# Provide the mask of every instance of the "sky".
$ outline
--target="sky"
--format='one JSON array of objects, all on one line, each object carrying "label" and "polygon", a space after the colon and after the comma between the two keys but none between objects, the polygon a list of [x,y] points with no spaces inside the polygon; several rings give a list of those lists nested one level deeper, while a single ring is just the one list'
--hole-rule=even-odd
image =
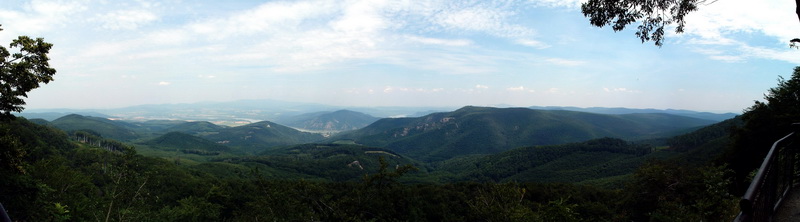
[{"label": "sky", "polygon": [[651,42],[642,43],[635,35],[635,25],[621,32],[592,26],[580,10],[581,0],[471,1],[435,0],[299,0],[295,1],[111,0],[3,0],[0,4],[0,43],[7,47],[11,40],[21,35],[40,37],[53,44],[50,63],[57,71],[54,81],[29,92],[26,109],[63,108],[114,108],[145,104],[187,103],[252,99],[270,99],[344,106],[556,106],[679,109],[719,112],[740,112],[762,98],[768,89],[776,86],[778,76],[791,77],[793,68],[800,63],[800,51],[788,47],[789,39],[800,37],[800,26],[792,0],[721,0],[705,5],[688,15],[684,34],[669,32],[663,46],[658,48]]}]

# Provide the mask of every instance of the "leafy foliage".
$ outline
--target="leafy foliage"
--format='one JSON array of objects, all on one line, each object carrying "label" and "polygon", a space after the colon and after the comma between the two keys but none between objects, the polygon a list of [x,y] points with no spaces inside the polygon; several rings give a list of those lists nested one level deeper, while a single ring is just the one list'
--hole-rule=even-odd
[{"label": "leafy foliage", "polygon": [[742,116],[743,126],[733,131],[733,145],[725,153],[722,158],[723,162],[727,163],[735,173],[736,178],[735,183],[738,193],[743,193],[749,184],[747,177],[753,171],[758,168],[773,143],[780,138],[793,131],[791,124],[800,122],[800,67],[795,67],[790,79],[779,78],[777,86],[768,90],[764,98],[766,102],[756,101]]},{"label": "leafy foliage", "polygon": [[607,25],[611,25],[614,31],[621,31],[628,25],[635,22],[640,22],[637,28],[636,36],[640,38],[643,43],[647,41],[653,41],[656,46],[662,46],[665,33],[664,28],[669,25],[676,24],[675,33],[682,33],[685,26],[685,16],[689,13],[698,9],[698,6],[705,4],[711,4],[706,0],[620,0],[590,0],[582,4],[581,8],[584,15],[589,18],[592,25],[599,27],[603,27]]},{"label": "leafy foliage", "polygon": [[45,42],[43,38],[39,38],[33,39],[26,36],[20,36],[9,44],[11,49],[17,48],[20,50],[12,53],[7,48],[0,46],[0,119],[5,120],[14,119],[10,112],[21,112],[25,103],[21,97],[27,97],[27,93],[33,89],[38,88],[40,83],[48,83],[53,80],[56,70],[50,67],[48,54],[53,45]]}]

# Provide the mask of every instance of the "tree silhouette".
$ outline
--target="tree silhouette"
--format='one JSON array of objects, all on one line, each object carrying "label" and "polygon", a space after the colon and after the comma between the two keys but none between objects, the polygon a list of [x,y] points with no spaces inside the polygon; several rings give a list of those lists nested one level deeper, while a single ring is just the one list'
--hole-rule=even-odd
[{"label": "tree silhouette", "polygon": [[44,42],[43,38],[33,39],[26,36],[20,36],[10,43],[10,48],[19,48],[17,52],[12,53],[4,47],[0,46],[0,120],[6,120],[14,118],[11,112],[21,112],[24,108],[25,102],[21,97],[27,98],[27,93],[31,90],[39,87],[39,83],[48,83],[53,80],[52,76],[56,73],[55,69],[50,67],[48,61],[49,59],[47,55],[53,44]]},{"label": "tree silhouette", "polygon": [[[590,0],[582,4],[581,8],[583,14],[590,19],[591,24],[598,27],[603,27],[607,25],[611,25],[614,31],[621,31],[628,25],[636,22],[640,22],[636,36],[640,38],[643,43],[647,41],[653,41],[655,45],[661,47],[663,43],[665,31],[664,30],[665,26],[676,24],[675,33],[682,33],[685,25],[685,16],[689,13],[697,10],[699,6],[708,5],[718,0]],[[795,38],[790,41],[790,47],[795,48],[800,47],[800,38]],[[800,0],[795,0],[797,6],[796,12],[800,20]]]}]

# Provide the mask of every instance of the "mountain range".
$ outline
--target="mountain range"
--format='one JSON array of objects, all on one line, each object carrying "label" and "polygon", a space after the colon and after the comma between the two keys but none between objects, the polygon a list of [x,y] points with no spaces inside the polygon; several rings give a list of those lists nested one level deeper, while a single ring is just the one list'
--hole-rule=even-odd
[{"label": "mountain range", "polygon": [[[179,104],[152,104],[110,109],[27,109],[23,112],[18,114],[29,119],[40,118],[50,121],[67,114],[78,114],[86,116],[107,117],[113,117],[119,119],[132,120],[165,119],[195,121],[206,121],[231,125],[240,125],[266,120],[278,122],[282,119],[318,112],[330,112],[338,110],[350,110],[381,118],[394,117],[418,117],[437,112],[453,111],[459,107],[370,107],[342,106],[274,100],[238,100],[225,102],[206,102]],[[644,109],[592,107],[588,108],[549,106],[531,106],[532,109],[563,110],[586,112],[602,114],[660,113],[664,113],[718,121],[729,119],[738,114],[732,113],[714,113],[685,110],[665,109]],[[506,104],[498,107],[511,107]]]},{"label": "mountain range", "polygon": [[[385,148],[417,160],[432,162],[468,155],[498,153],[519,147],[571,143],[606,137],[636,140],[669,137],[715,123],[715,121],[661,113],[604,114],[559,110],[538,110],[526,108],[500,108],[467,106],[451,112],[439,112],[420,117],[388,118],[378,119],[366,114],[347,110],[311,113],[283,119],[284,123],[289,123],[297,129],[267,120],[234,127],[221,126],[205,121],[155,120],[133,122],[77,115],[68,115],[47,123],[66,131],[88,130],[110,139],[145,142],[172,132],[179,132],[247,153],[257,153],[277,147],[316,142],[352,141],[367,146]],[[302,132],[298,129],[325,131],[344,131],[329,138],[317,133]]]},{"label": "mountain range", "polygon": [[444,160],[463,155],[496,153],[523,146],[542,145],[550,145],[577,142],[604,137],[612,137],[632,140],[665,137],[689,131],[689,129],[713,124],[714,121],[667,114],[632,114],[610,115],[558,110],[534,110],[526,108],[497,108],[468,106],[452,112],[437,113],[415,118],[387,118],[379,120],[365,128],[336,135],[329,140],[349,140],[369,146],[384,147],[418,160],[429,161]]}]

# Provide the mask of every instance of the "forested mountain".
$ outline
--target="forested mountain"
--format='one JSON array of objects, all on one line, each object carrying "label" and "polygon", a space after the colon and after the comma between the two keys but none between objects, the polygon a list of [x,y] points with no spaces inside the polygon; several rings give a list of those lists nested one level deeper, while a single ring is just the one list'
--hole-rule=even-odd
[{"label": "forested mountain", "polygon": [[72,114],[76,114],[84,116],[89,116],[105,118],[110,118],[111,116],[97,112],[87,111],[76,111],[69,112],[24,112],[19,114],[19,116],[24,117],[28,119],[43,119],[48,121],[52,121],[59,118]]},{"label": "forested mountain", "polygon": [[205,121],[194,121],[190,122],[186,122],[178,124],[162,130],[162,132],[180,132],[189,134],[199,136],[218,133],[221,130],[227,128],[223,126],[218,125]]},{"label": "forested mountain", "polygon": [[[267,151],[259,155],[238,157],[221,159],[211,162],[205,165],[217,165],[222,163],[237,164],[251,167],[268,166],[264,168],[275,169],[268,176],[280,179],[288,177],[334,181],[360,181],[366,173],[379,172],[381,165],[379,159],[383,158],[388,167],[394,168],[404,165],[415,165],[414,161],[386,149],[349,144],[304,144]],[[231,173],[217,170],[216,173],[221,176]],[[207,166],[197,166],[202,168]],[[291,175],[286,174],[291,171]]]},{"label": "forested mountain", "polygon": [[726,148],[730,146],[734,142],[732,134],[738,129],[742,127],[745,122],[739,115],[738,117],[720,122],[688,133],[669,138],[667,142],[670,149],[683,153],[674,159],[678,161],[687,164],[699,165],[704,163],[715,162],[722,165],[721,154],[726,152]]},{"label": "forested mountain", "polygon": [[161,132],[170,132],[169,128],[179,125],[187,123],[187,121],[179,120],[149,120],[145,121],[125,121],[136,126],[136,130],[143,133],[148,134],[156,133]]},{"label": "forested mountain", "polygon": [[[307,144],[270,149],[257,155],[227,156],[191,164],[177,160],[139,156],[134,148],[107,150],[82,141],[79,135],[69,142],[68,135],[57,129],[20,119],[9,123],[0,123],[0,143],[7,145],[0,147],[5,161],[0,164],[0,192],[4,197],[3,202],[14,220],[49,220],[68,218],[75,220],[91,220],[98,215],[108,215],[120,220],[252,220],[262,218],[279,220],[303,217],[333,221],[357,218],[361,220],[389,220],[393,219],[453,221],[501,220],[602,221],[622,217],[626,218],[654,211],[697,219],[706,214],[662,210],[656,204],[676,204],[703,212],[722,212],[705,205],[696,205],[693,201],[726,201],[719,206],[729,206],[729,199],[704,193],[708,186],[695,181],[706,181],[724,187],[725,183],[718,174],[691,171],[680,166],[651,164],[644,167],[660,172],[671,171],[670,175],[686,175],[677,186],[670,182],[663,184],[641,169],[632,173],[642,160],[662,151],[653,152],[651,147],[608,138],[564,145],[525,147],[489,156],[458,158],[430,167],[387,149],[350,144]],[[188,134],[173,132],[150,141],[149,146],[200,147],[213,144]],[[226,131],[259,134],[266,128],[282,128],[276,124],[264,122],[258,124],[224,129],[220,134]],[[444,177],[445,181],[535,181],[539,183],[463,183],[431,184]],[[662,195],[667,184],[685,192],[643,199],[635,194],[644,192]],[[646,182],[634,182],[623,190],[608,190],[594,185],[617,187],[640,178]],[[589,185],[551,184],[541,182],[579,182]]]},{"label": "forested mountain", "polygon": [[110,120],[105,118],[85,116],[74,114],[70,114],[54,120],[50,122],[50,124],[65,131],[88,130],[99,134],[103,137],[126,141],[138,138],[140,136],[132,129],[137,128],[137,126],[127,122]]},{"label": "forested mountain", "polygon": [[251,152],[262,152],[269,147],[292,145],[314,142],[324,139],[323,135],[312,133],[302,132],[282,125],[267,121],[263,121],[246,125],[221,129],[216,133],[210,133],[201,137],[227,146],[240,148],[242,151]]},{"label": "forested mountain", "polygon": [[171,132],[143,143],[155,148],[160,149],[177,150],[186,153],[193,153],[210,155],[215,154],[219,154],[219,152],[229,152],[232,150],[228,147],[196,136],[195,136],[179,132]]},{"label": "forested mountain", "polygon": [[660,152],[655,155],[653,146],[638,144],[634,144],[618,139],[602,138],[584,142],[559,145],[539,146],[518,148],[492,155],[462,158],[457,158],[442,162],[436,169],[454,173],[460,180],[506,182],[514,181],[535,182],[550,182],[573,183],[593,181],[598,181],[608,183],[618,183],[621,179],[616,177],[629,175],[649,158],[664,158],[675,154]]},{"label": "forested mountain", "polygon": [[339,111],[327,112],[319,112],[303,114],[287,118],[278,119],[276,122],[292,127],[311,131],[332,132],[336,132],[352,130],[362,128],[380,119],[363,113],[347,110],[337,110]]},{"label": "forested mountain", "polygon": [[445,160],[454,157],[473,154],[492,154],[523,146],[563,144],[604,137],[611,137],[627,139],[639,139],[663,136],[682,130],[712,124],[712,121],[665,114],[642,114],[608,115],[569,111],[535,110],[524,108],[502,108],[472,107],[468,106],[452,112],[436,113],[417,118],[404,118],[382,119],[362,129],[335,136],[334,139],[349,139],[361,144],[370,146],[385,147],[418,160],[429,161]]}]

